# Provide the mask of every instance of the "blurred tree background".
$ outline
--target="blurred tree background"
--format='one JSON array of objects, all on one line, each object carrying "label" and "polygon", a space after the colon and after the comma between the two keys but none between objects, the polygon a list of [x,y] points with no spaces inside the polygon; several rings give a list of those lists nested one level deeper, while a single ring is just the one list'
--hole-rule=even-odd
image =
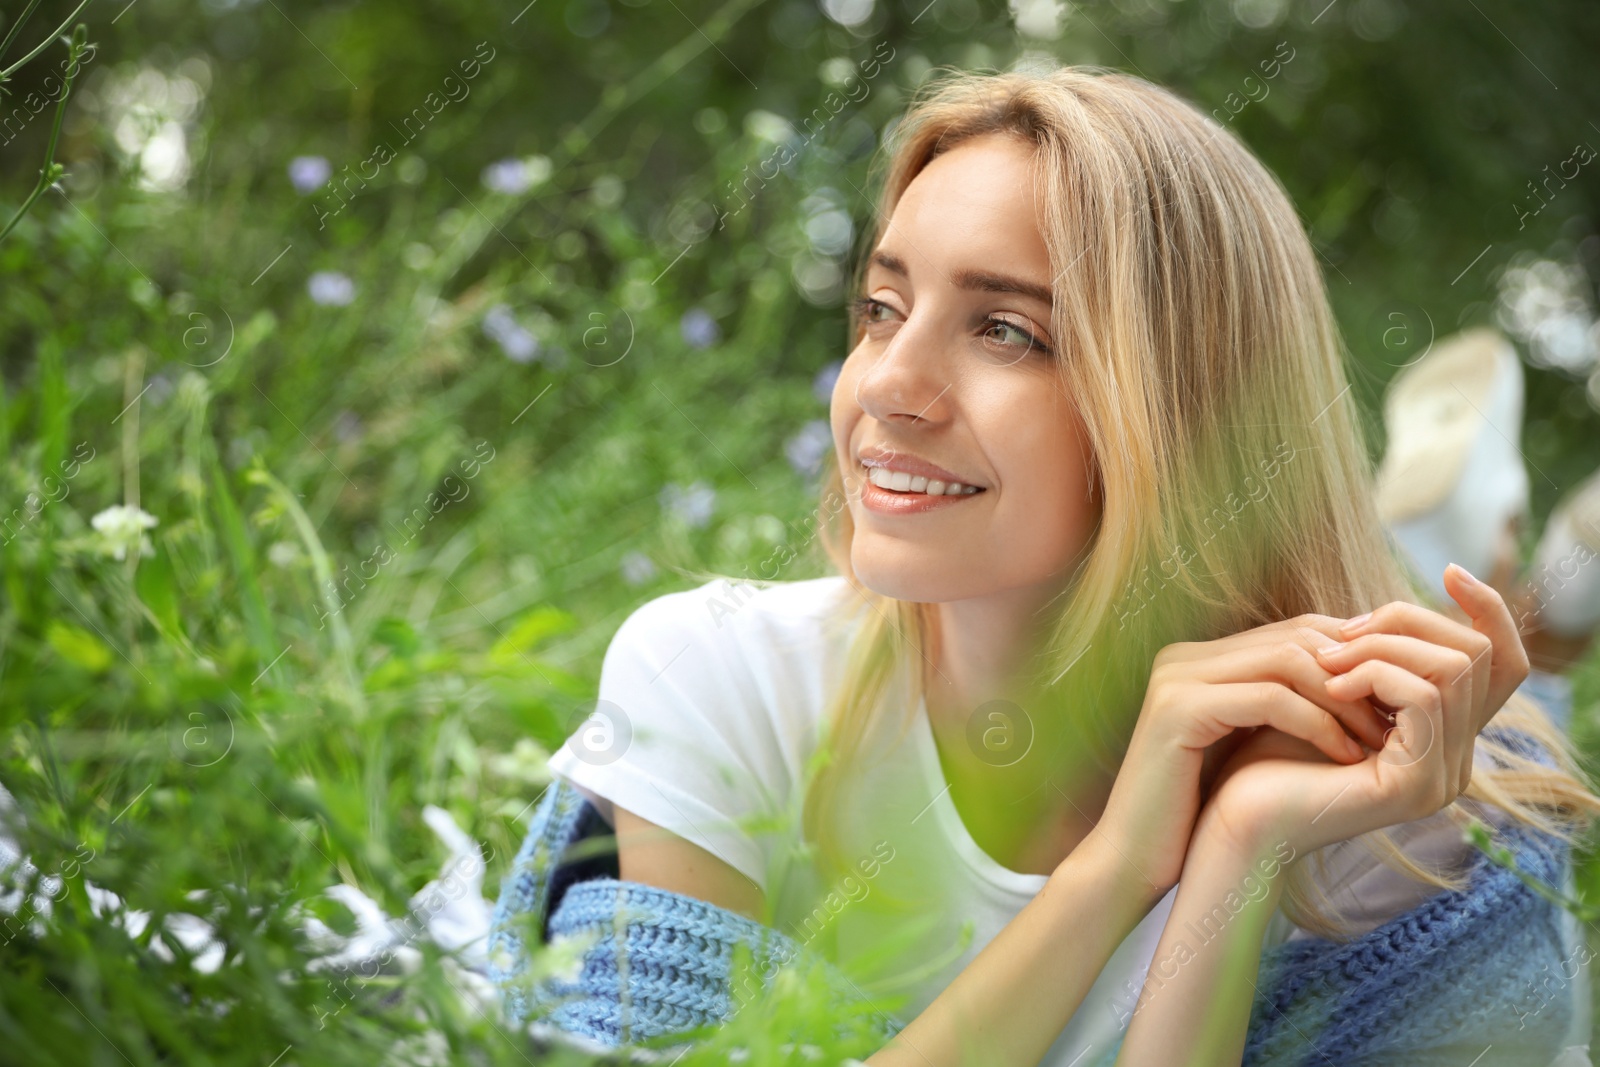
[{"label": "blurred tree background", "polygon": [[[309,909],[347,933],[353,919],[320,892],[343,880],[399,915],[444,855],[421,813],[436,804],[488,848],[491,900],[545,780],[544,755],[589,711],[604,646],[630,609],[705,570],[802,578],[823,572],[808,525],[829,443],[826,398],[845,345],[843,300],[849,261],[870,223],[871,157],[911,92],[936,69],[1099,63],[1170,85],[1238,132],[1285,182],[1317,246],[1351,352],[1354,387],[1374,413],[1386,381],[1438,336],[1492,321],[1516,338],[1529,369],[1525,441],[1537,518],[1600,462],[1597,175],[1600,12],[1592,3],[1416,0],[1013,0],[537,0],[531,3],[94,0],[85,7],[47,0],[0,58],[12,65],[66,20],[88,28],[53,154],[65,170],[0,243],[0,570],[0,781],[15,797],[22,849],[51,881],[44,911],[14,895],[0,966],[0,1061],[32,1064],[529,1062],[525,1045],[482,1014],[436,951],[353,992],[307,967],[299,920]],[[29,197],[49,156],[69,45],[55,40],[0,87],[0,225]],[[1600,668],[1580,671],[1576,736],[1593,757]],[[103,888],[149,921],[108,923]],[[0,31],[9,34],[27,3],[9,0]]]}]

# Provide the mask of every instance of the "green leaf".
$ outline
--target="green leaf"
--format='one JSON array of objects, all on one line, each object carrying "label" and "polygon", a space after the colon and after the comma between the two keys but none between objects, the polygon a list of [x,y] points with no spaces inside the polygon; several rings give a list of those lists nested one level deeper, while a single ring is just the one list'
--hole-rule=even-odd
[{"label": "green leaf", "polygon": [[184,632],[179,619],[178,603],[171,561],[166,549],[162,547],[139,567],[136,578],[136,586],[139,598],[170,635],[180,635]]},{"label": "green leaf", "polygon": [[112,658],[111,651],[99,637],[90,632],[59,620],[52,620],[47,628],[46,639],[50,645],[63,659],[93,673],[102,673],[109,668]]},{"label": "green leaf", "polygon": [[257,578],[257,561],[246,526],[228,484],[228,477],[214,449],[208,456],[212,487],[211,499],[238,588],[239,606],[253,647],[260,663],[264,666],[273,662],[282,652],[265,599]]},{"label": "green leaf", "polygon": [[420,639],[409,622],[402,618],[392,616],[388,616],[379,621],[373,632],[373,639],[390,649],[394,655],[403,659],[409,659],[415,656],[421,647]]},{"label": "green leaf", "polygon": [[400,658],[387,658],[368,673],[364,681],[366,692],[373,693],[400,687],[412,679],[414,672],[411,662]]},{"label": "green leaf", "polygon": [[529,611],[505,634],[492,647],[490,654],[491,661],[498,666],[508,666],[524,658],[539,645],[552,636],[570,631],[575,625],[576,619],[569,613],[551,606],[542,606]]}]

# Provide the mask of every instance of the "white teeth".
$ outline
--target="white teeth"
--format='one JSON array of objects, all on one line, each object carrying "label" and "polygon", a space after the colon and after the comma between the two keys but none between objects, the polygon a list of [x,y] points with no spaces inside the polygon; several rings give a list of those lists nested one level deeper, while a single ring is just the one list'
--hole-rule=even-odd
[{"label": "white teeth", "polygon": [[976,487],[957,482],[947,482],[918,476],[914,477],[903,471],[892,471],[882,467],[869,467],[868,479],[874,486],[898,492],[925,493],[932,496],[947,495],[969,495],[979,491]]}]

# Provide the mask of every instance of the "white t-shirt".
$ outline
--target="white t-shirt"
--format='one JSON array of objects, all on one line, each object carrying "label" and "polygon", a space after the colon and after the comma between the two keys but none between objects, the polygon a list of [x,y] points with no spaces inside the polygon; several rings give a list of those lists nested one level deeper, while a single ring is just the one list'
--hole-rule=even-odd
[{"label": "white t-shirt", "polygon": [[[831,695],[842,677],[848,642],[868,607],[842,576],[757,586],[720,580],[654,599],[634,611],[617,631],[603,660],[596,715],[550,758],[550,770],[571,782],[612,822],[613,803],[705,849],[751,879],[767,895],[773,925],[844,964],[866,992],[894,997],[901,1020],[913,1019],[1044,886],[1048,876],[1010,870],[986,854],[967,830],[950,796],[924,705],[919,704],[903,730],[880,726],[878,759],[855,777],[845,810],[860,817],[843,832],[855,874],[821,887],[799,843],[800,803],[807,762],[819,747]],[[1095,1061],[1124,1031],[1176,894],[1176,887],[1129,933],[1043,1061],[1043,1067]],[[1346,921],[1363,933],[1439,892],[1376,862],[1355,844],[1326,849],[1326,874],[1318,880]],[[1408,855],[1426,862],[1452,864],[1470,848],[1444,813],[1394,829]],[[1277,912],[1269,926],[1266,944],[1309,935]]]}]

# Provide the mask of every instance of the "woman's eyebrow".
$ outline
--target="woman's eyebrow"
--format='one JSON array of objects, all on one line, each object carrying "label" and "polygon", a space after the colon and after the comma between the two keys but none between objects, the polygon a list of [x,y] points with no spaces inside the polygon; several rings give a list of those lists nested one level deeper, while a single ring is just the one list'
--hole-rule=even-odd
[{"label": "woman's eyebrow", "polygon": [[1044,285],[990,272],[965,269],[952,273],[952,280],[959,289],[1020,294],[1050,306],[1053,302],[1051,289]]},{"label": "woman's eyebrow", "polygon": [[[1051,290],[1048,286],[990,272],[963,268],[953,273],[951,279],[955,286],[965,290],[1020,294],[1050,306],[1053,302]],[[873,253],[869,262],[901,276],[909,279],[909,271],[904,261],[893,254],[880,250]]]},{"label": "woman's eyebrow", "polygon": [[873,253],[870,259],[870,263],[880,266],[909,280],[909,272],[904,261],[895,255],[879,250]]}]

